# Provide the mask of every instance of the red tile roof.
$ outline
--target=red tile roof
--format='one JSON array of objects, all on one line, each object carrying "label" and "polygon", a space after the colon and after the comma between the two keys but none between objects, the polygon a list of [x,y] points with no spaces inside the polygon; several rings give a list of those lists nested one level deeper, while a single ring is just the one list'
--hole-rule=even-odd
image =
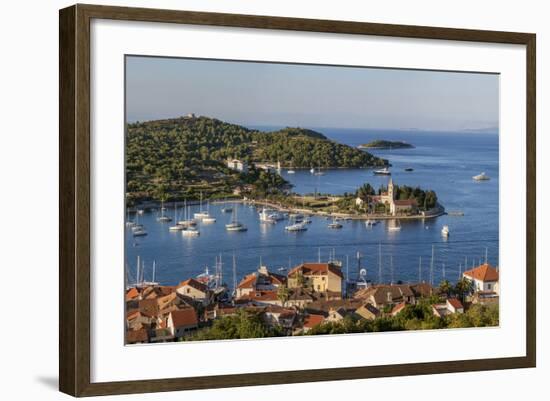
[{"label": "red tile roof", "polygon": [[126,332],[126,342],[129,343],[147,342],[149,338],[148,335],[147,330],[143,329],[138,329],[140,330],[131,330]]},{"label": "red tile roof", "polygon": [[134,287],[133,287],[127,291],[126,294],[126,301],[134,299],[139,296],[139,291]]},{"label": "red tile roof", "polygon": [[256,276],[255,272],[244,277],[242,281],[238,284],[237,288],[253,288],[256,281]]},{"label": "red tile roof", "polygon": [[303,276],[318,275],[328,275],[329,271],[343,279],[343,274],[340,268],[330,263],[304,263],[300,265],[293,268],[288,274],[289,277],[294,276],[298,271],[302,271]]},{"label": "red tile roof", "polygon": [[198,324],[198,320],[196,312],[194,308],[188,307],[190,308],[179,309],[181,310],[174,311],[170,313],[174,327],[189,326],[193,326]]},{"label": "red tile roof", "polygon": [[207,293],[208,289],[208,287],[204,284],[200,282],[193,278],[190,278],[190,279],[180,282],[178,286],[176,287],[179,288],[185,286],[190,286],[204,293]]},{"label": "red tile roof", "polygon": [[463,309],[463,305],[462,304],[458,299],[454,298],[450,298],[446,300],[448,301],[447,302],[456,309]]},{"label": "red tile roof", "polygon": [[470,278],[475,279],[482,281],[499,281],[499,273],[497,269],[492,267],[488,264],[483,264],[475,268],[464,272],[464,275]]},{"label": "red tile roof", "polygon": [[304,320],[303,326],[306,328],[311,328],[317,325],[322,323],[324,319],[324,315],[318,315],[310,314],[305,317]]}]

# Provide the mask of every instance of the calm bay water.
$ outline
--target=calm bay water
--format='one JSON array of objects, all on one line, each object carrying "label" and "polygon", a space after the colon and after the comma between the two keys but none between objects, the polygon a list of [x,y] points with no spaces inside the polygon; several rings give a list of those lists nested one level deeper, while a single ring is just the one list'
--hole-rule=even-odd
[{"label": "calm bay water", "polygon": [[[376,139],[401,140],[414,144],[415,149],[381,150],[371,151],[376,155],[390,160],[393,182],[435,190],[446,211],[464,211],[464,216],[460,217],[447,215],[432,219],[401,222],[402,230],[398,232],[388,232],[386,221],[372,228],[359,221],[342,222],[345,228],[338,230],[327,229],[328,220],[314,216],[306,232],[289,233],[284,230],[285,221],[272,225],[259,223],[258,210],[247,205],[233,204],[238,212],[238,219],[248,227],[247,232],[226,232],[225,225],[231,218],[231,214],[221,212],[222,205],[210,204],[210,212],[218,221],[212,224],[198,224],[202,235],[193,238],[183,237],[180,232],[169,232],[168,227],[173,223],[158,223],[156,213],[147,213],[139,218],[148,231],[148,236],[135,238],[127,230],[126,241],[126,262],[130,283],[135,277],[136,260],[138,255],[146,262],[145,278],[150,280],[152,261],[156,260],[156,280],[163,284],[172,285],[203,272],[206,266],[214,267],[216,257],[222,256],[224,281],[232,286],[232,258],[235,253],[238,281],[244,275],[256,270],[261,262],[273,270],[309,261],[317,261],[320,253],[322,262],[328,260],[331,251],[342,262],[352,278],[358,275],[357,251],[361,254],[361,267],[366,268],[368,278],[376,282],[380,279],[385,282],[401,280],[405,282],[429,279],[432,244],[434,248],[434,282],[439,283],[444,277],[455,282],[467,261],[468,267],[484,261],[486,249],[490,264],[498,266],[499,230],[498,134],[481,133],[445,133],[414,131],[386,131],[327,129],[316,129],[333,140],[354,146]],[[296,174],[290,175],[284,169],[283,176],[295,185],[294,191],[301,193],[319,192],[340,194],[354,192],[357,187],[368,181],[376,187],[382,184],[387,185],[388,177],[374,176],[370,169],[345,169],[327,170],[323,176],[313,176],[306,170],[296,170]],[[483,172],[490,176],[491,181],[475,182],[471,177]],[[447,223],[451,233],[448,239],[442,238],[441,229]],[[381,276],[379,270],[379,249],[381,249]],[[412,167],[414,172],[404,172],[405,167]],[[197,212],[200,206],[193,206],[190,211]],[[173,216],[174,210],[168,210],[167,214]]]}]

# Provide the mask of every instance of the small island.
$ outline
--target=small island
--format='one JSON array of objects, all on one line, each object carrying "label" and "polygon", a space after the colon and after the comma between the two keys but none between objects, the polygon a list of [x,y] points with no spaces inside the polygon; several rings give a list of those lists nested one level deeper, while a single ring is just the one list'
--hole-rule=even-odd
[{"label": "small island", "polygon": [[407,143],[403,141],[376,140],[375,140],[368,143],[359,145],[358,148],[361,149],[400,149],[415,148],[412,144]]}]

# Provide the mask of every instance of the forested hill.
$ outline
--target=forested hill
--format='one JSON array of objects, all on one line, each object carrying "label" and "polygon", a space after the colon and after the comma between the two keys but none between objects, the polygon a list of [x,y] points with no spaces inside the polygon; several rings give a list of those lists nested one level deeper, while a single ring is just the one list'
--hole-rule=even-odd
[{"label": "forested hill", "polygon": [[[382,165],[387,162],[364,151],[329,140],[322,134],[314,131],[300,128],[287,128],[272,132],[261,132],[207,117],[179,118],[132,123],[128,124],[126,164],[127,168],[127,192],[132,193],[141,192],[143,196],[154,197],[152,192],[179,192],[182,188],[202,182],[210,183],[216,175],[232,173],[225,166],[226,158],[237,158],[249,162],[280,162],[285,167],[301,168],[322,167],[344,167],[353,168]],[[228,181],[227,186],[236,185],[239,179],[235,178],[235,182]]]}]

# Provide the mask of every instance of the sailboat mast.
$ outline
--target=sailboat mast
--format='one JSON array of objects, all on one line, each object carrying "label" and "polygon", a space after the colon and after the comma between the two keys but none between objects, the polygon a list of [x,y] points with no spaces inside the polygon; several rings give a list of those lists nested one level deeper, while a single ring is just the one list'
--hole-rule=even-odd
[{"label": "sailboat mast", "polygon": [[233,263],[232,267],[233,279],[233,293],[236,294],[237,284],[236,264],[236,257],[234,251],[233,253]]},{"label": "sailboat mast", "polygon": [[394,281],[394,276],[393,259],[393,255],[390,255],[390,267],[391,281],[391,285],[393,285]]},{"label": "sailboat mast", "polygon": [[418,276],[418,280],[420,284],[422,281],[422,258],[420,255],[419,259]]},{"label": "sailboat mast", "polygon": [[137,258],[136,271],[136,286],[140,285],[139,284],[140,265],[140,257],[138,254]]},{"label": "sailboat mast", "polygon": [[152,278],[152,282],[155,283],[156,267],[156,262],[157,261],[153,260],[153,269]]},{"label": "sailboat mast", "polygon": [[433,276],[434,258],[434,245],[432,245],[432,251],[430,267],[430,285],[434,286],[433,285]]},{"label": "sailboat mast", "polygon": [[381,259],[382,261],[381,250],[381,244],[379,243],[378,262],[378,279],[379,283],[382,283],[382,264]]}]

